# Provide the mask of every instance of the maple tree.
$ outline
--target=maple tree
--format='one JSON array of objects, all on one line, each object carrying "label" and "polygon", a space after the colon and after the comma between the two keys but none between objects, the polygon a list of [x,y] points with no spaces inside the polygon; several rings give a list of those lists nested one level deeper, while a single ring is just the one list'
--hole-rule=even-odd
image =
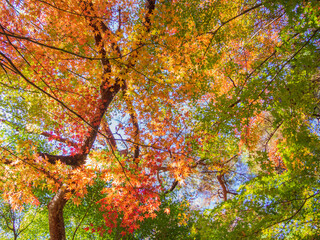
[{"label": "maple tree", "polygon": [[[122,1],[81,0],[77,1],[9,0],[0,2],[0,26],[1,150],[1,190],[3,197],[14,209],[18,209],[25,203],[37,205],[46,202],[43,196],[51,196],[48,205],[50,239],[66,239],[63,211],[68,201],[76,205],[87,204],[88,189],[102,182],[96,201],[103,220],[100,224],[86,230],[112,235],[115,229],[122,229],[121,236],[136,232],[144,220],[156,219],[161,202],[160,195],[169,193],[179,187],[190,197],[191,189],[223,201],[209,214],[198,219],[207,223],[197,229],[205,239],[221,239],[226,236],[265,237],[284,234],[286,227],[291,228],[298,223],[316,232],[318,215],[312,209],[317,209],[318,185],[318,137],[317,122],[319,115],[319,3],[315,1],[201,1],[136,0]],[[307,233],[301,229],[290,233],[301,236]]]}]

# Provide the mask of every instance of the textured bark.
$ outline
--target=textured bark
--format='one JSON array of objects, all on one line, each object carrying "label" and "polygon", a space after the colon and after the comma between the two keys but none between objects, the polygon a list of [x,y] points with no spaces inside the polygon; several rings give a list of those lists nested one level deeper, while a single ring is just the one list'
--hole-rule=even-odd
[{"label": "textured bark", "polygon": [[50,240],[65,240],[66,238],[65,234],[65,230],[63,214],[63,209],[67,201],[65,198],[65,190],[61,187],[56,194],[51,200],[48,205],[49,219],[49,224]]}]

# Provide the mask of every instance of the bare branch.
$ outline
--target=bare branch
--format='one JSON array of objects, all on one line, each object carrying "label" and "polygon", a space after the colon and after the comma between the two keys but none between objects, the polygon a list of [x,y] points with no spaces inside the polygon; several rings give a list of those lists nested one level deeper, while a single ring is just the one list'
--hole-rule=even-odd
[{"label": "bare branch", "polygon": [[114,137],[112,132],[111,131],[108,123],[107,120],[104,120],[102,124],[102,128],[106,134],[106,135],[108,138],[107,140],[109,144],[114,151],[117,150],[117,146],[116,141]]},{"label": "bare branch", "polygon": [[164,192],[164,194],[168,194],[168,193],[173,191],[175,189],[179,182],[176,180],[175,180],[170,188],[169,190],[168,188],[168,190]]},{"label": "bare branch", "polygon": [[269,136],[265,144],[265,150],[267,153],[267,150],[268,144],[271,139],[281,126],[283,123],[283,122],[284,121],[280,122],[274,130]]}]

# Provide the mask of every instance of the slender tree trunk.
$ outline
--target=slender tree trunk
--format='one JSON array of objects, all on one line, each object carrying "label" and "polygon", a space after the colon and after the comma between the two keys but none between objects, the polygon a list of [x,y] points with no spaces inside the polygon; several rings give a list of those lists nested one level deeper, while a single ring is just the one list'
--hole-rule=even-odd
[{"label": "slender tree trunk", "polygon": [[49,218],[49,222],[50,240],[64,240],[66,239],[64,222],[63,213],[63,209],[67,201],[65,198],[65,195],[66,191],[62,188],[60,188],[56,194],[51,200],[48,205]]},{"label": "slender tree trunk", "polygon": [[223,180],[223,175],[218,175],[217,178],[222,188],[223,192],[223,197],[224,201],[227,201],[227,194],[228,192],[224,181]]}]

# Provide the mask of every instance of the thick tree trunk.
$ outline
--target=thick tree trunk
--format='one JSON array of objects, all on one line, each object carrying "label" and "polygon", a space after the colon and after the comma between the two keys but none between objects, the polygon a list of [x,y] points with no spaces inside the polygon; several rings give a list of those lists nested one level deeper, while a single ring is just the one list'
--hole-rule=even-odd
[{"label": "thick tree trunk", "polygon": [[56,194],[51,200],[48,205],[49,218],[49,222],[50,240],[64,240],[66,239],[64,222],[63,213],[63,209],[67,201],[65,198],[65,190],[61,187]]}]

